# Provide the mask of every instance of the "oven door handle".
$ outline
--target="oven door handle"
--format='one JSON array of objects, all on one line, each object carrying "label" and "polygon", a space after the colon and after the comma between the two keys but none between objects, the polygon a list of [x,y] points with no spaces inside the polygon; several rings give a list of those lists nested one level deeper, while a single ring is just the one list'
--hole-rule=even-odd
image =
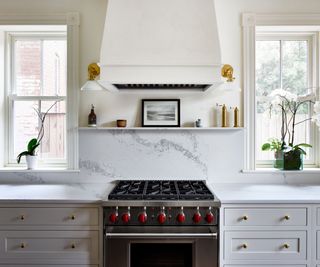
[{"label": "oven door handle", "polygon": [[217,233],[108,233],[108,231],[105,235],[107,236],[105,237],[139,237],[146,238],[144,237],[157,238],[169,237],[186,238],[212,238],[217,239]]}]

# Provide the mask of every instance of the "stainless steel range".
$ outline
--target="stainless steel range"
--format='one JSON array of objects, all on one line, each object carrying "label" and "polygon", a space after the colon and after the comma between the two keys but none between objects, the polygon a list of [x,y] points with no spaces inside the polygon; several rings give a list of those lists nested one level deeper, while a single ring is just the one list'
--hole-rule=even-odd
[{"label": "stainless steel range", "polygon": [[109,199],[104,208],[104,225],[105,229],[104,250],[105,267],[208,267],[218,267],[218,227],[220,202],[207,187],[203,181],[161,181],[120,181],[110,194]]}]

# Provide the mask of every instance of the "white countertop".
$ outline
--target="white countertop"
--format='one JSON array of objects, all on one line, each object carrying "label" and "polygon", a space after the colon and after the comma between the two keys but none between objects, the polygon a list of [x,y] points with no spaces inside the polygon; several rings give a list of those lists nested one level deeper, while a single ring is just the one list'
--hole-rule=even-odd
[{"label": "white countertop", "polygon": [[320,203],[320,185],[309,185],[293,184],[289,185],[279,184],[270,185],[272,184],[261,185],[257,184],[253,185],[247,184],[212,184],[211,187],[212,190],[220,200],[222,204],[234,203],[232,204],[249,203],[268,203],[272,204],[283,203],[306,203],[310,204],[315,203]]},{"label": "white countertop", "polygon": [[[114,186],[113,183],[99,183],[94,184],[73,184],[57,185],[53,184],[23,185],[0,185],[0,203],[13,203],[17,202],[22,203],[95,203],[100,203],[107,200],[108,195]],[[220,200],[222,204],[259,203],[320,203],[320,185],[284,185],[278,184],[270,185],[254,184],[256,185],[244,184],[222,184],[219,183],[210,185],[212,190]]]},{"label": "white countertop", "polygon": [[108,184],[71,184],[57,185],[53,184],[27,185],[18,185],[14,184],[10,185],[0,185],[0,203],[13,203],[17,202],[22,203],[87,203],[85,204],[94,203],[99,203],[102,201],[106,200],[110,191],[113,187],[112,183]]}]

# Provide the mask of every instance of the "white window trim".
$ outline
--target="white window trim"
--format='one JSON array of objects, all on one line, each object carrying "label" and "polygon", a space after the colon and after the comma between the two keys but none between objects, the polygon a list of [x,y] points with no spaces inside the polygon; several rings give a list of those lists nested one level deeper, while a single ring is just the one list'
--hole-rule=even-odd
[{"label": "white window trim", "polygon": [[[79,76],[78,72],[79,58],[79,35],[80,17],[78,13],[51,14],[0,14],[0,25],[67,25],[67,86],[68,90],[67,95],[67,104],[66,102],[67,113],[66,117],[67,123],[67,161],[68,163],[67,168],[71,170],[77,170],[79,162],[78,157],[79,157],[78,138],[78,114],[79,92]],[[8,142],[4,142],[8,139],[8,129],[3,133],[4,137],[0,146],[4,147],[4,151],[8,151]],[[8,115],[8,107],[5,106],[5,111],[1,120],[6,122],[5,125],[7,125]],[[3,92],[7,86],[4,83],[0,88]],[[2,166],[6,163],[5,160],[0,157]],[[7,101],[4,101],[4,104],[7,105]],[[4,72],[5,77],[8,75]]]},{"label": "white window trim", "polygon": [[[255,112],[256,108],[255,99],[255,53],[256,31],[256,26],[287,26],[291,25],[308,26],[320,25],[320,14],[267,14],[243,13],[242,17],[243,37],[243,48],[244,86],[244,125],[246,130],[245,135],[245,167],[244,165],[245,170],[255,170],[255,161],[256,163],[255,154]],[[316,87],[319,87],[319,74],[314,69],[313,74],[314,83]],[[315,153],[315,160],[319,165],[319,157],[318,153]],[[316,55],[319,55],[319,44],[317,44],[317,48]],[[319,141],[317,137],[316,146],[319,147]],[[316,97],[319,97],[319,90]],[[319,70],[319,66],[315,69]],[[313,134],[319,134],[314,132]]]}]

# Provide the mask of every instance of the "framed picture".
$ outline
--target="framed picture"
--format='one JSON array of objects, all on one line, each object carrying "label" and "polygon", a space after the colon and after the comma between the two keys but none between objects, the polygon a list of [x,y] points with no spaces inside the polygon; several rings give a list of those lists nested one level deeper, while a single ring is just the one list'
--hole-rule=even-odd
[{"label": "framed picture", "polygon": [[142,127],[180,127],[180,99],[142,99]]}]

